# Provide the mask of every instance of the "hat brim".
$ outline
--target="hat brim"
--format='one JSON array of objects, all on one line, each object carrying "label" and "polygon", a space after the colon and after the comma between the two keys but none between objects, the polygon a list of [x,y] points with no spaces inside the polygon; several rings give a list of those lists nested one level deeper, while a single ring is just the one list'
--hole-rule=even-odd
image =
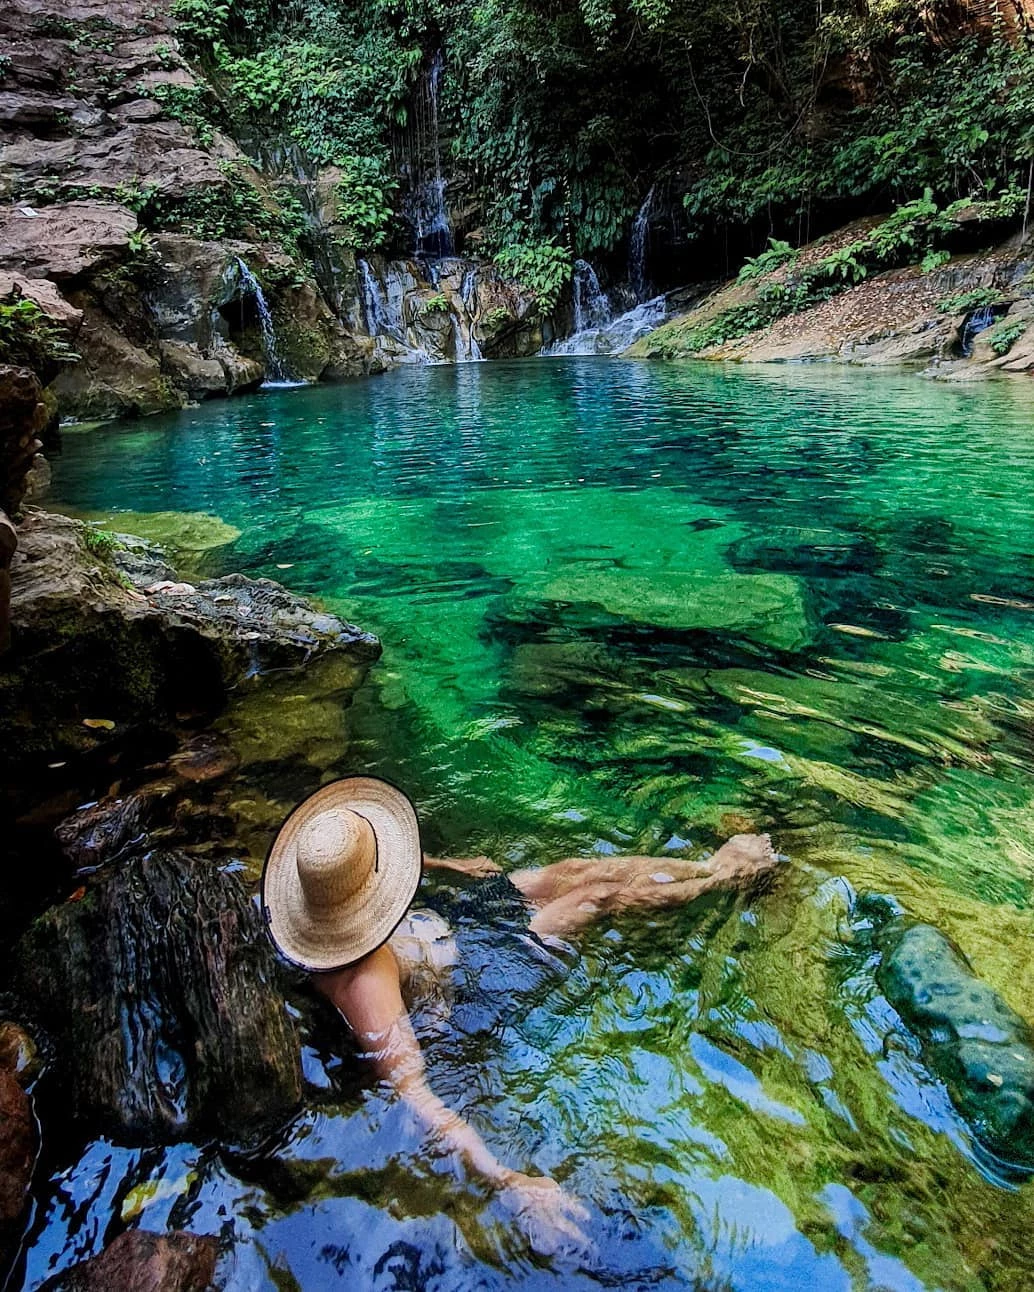
[{"label": "hat brim", "polygon": [[[418,889],[422,871],[422,856],[416,811],[405,793],[377,777],[348,777],[325,785],[293,809],[277,833],[264,864],[261,888],[262,909],[268,932],[277,949],[288,961],[308,971],[327,971],[351,965],[387,941],[404,916]],[[314,815],[336,808],[354,811],[370,822],[377,844],[377,864],[365,884],[338,907],[329,919],[315,919],[304,902],[296,864],[296,841],[301,830]]]}]

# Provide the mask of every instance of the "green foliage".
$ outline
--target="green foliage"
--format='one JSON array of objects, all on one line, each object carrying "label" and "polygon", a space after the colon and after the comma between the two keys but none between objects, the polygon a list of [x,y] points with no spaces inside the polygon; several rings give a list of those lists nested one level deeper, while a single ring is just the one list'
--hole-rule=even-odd
[{"label": "green foliage", "polygon": [[215,240],[242,237],[277,241],[289,254],[294,252],[307,227],[305,213],[295,193],[289,188],[279,189],[274,197],[266,198],[234,163],[222,163],[220,167],[225,178],[224,184],[193,188],[175,197],[149,187],[129,191],[128,196],[143,225],[150,230],[173,229],[203,240]]},{"label": "green foliage", "polygon": [[421,314],[429,315],[437,313],[450,313],[450,307],[448,299],[446,295],[442,293],[438,293],[423,300],[420,307]]},{"label": "green foliage", "polygon": [[357,156],[341,157],[338,162],[342,174],[337,186],[337,218],[347,231],[344,241],[352,249],[367,249],[382,246],[386,241],[392,225],[393,213],[391,198],[397,187],[396,181],[387,175],[382,162],[377,159]]},{"label": "green foliage", "polygon": [[741,283],[756,279],[787,264],[792,264],[799,254],[788,242],[769,237],[769,247],[756,257],[748,257],[738,273],[737,281]]},{"label": "green foliage", "polygon": [[555,308],[564,287],[572,278],[573,262],[569,251],[550,242],[540,242],[507,246],[498,251],[494,258],[496,265],[504,274],[534,293],[542,312],[547,315]]},{"label": "green foliage", "polygon": [[[680,212],[689,233],[713,235],[723,225],[770,237],[769,249],[744,266],[745,281],[770,273],[779,249],[808,240],[808,231],[855,199],[868,210],[897,203],[898,224],[884,227],[874,260],[885,264],[913,240],[917,258],[934,252],[930,266],[944,259],[926,236],[932,203],[946,216],[953,201],[998,201],[998,219],[1016,218],[1016,199],[1034,152],[1034,53],[1027,39],[932,39],[932,17],[903,0],[859,6],[851,0],[744,0],[678,5],[666,0],[297,0],[286,8],[268,0],[175,0],[181,33],[217,89],[231,123],[246,132],[292,140],[313,164],[341,166],[340,212],[347,245],[359,249],[390,243],[399,159],[432,147],[426,76],[436,50],[445,50],[445,71],[438,92],[439,135],[445,171],[489,247],[564,247],[572,257],[621,253],[635,214],[652,183]],[[839,59],[864,77],[863,107],[834,103],[827,72]],[[169,95],[170,110],[202,132],[214,110],[191,96]],[[871,269],[866,258],[836,271],[850,282]]]},{"label": "green foliage", "polygon": [[178,33],[188,45],[196,48],[203,48],[224,36],[232,8],[229,0],[175,0],[171,10],[177,21]]},{"label": "green foliage", "polygon": [[204,149],[212,145],[215,120],[215,106],[206,88],[199,85],[189,86],[165,83],[148,86],[138,85],[137,89],[141,96],[150,98],[162,105],[168,116],[189,126],[194,130],[199,145]]},{"label": "green foliage", "polygon": [[122,545],[114,534],[93,526],[88,526],[83,533],[83,541],[85,546],[90,553],[101,560],[108,561],[115,552],[121,549]]},{"label": "green foliage", "polygon": [[79,357],[69,344],[63,330],[54,323],[37,304],[28,298],[10,296],[0,301],[0,363],[25,365],[40,372],[55,364],[76,363]]},{"label": "green foliage", "polygon": [[994,305],[1000,301],[1000,293],[993,288],[977,288],[941,298],[937,304],[939,312],[949,314],[967,313],[972,310]]},{"label": "green foliage", "polygon": [[1016,320],[996,326],[990,337],[990,344],[995,356],[1000,357],[1006,355],[1018,339],[1024,335],[1027,329],[1027,322],[1023,320]]},{"label": "green foliage", "polygon": [[920,268],[923,273],[929,273],[947,263],[952,258],[949,251],[941,249],[937,250],[931,249],[925,253],[920,263]]}]

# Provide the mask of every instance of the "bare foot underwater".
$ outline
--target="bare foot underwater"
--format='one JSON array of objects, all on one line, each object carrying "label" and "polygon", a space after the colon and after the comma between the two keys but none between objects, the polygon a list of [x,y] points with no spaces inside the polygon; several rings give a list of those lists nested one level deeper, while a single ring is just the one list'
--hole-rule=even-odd
[{"label": "bare foot underwater", "polygon": [[374,778],[353,777],[326,785],[292,811],[271,847],[263,876],[263,908],[269,933],[282,956],[308,972],[315,987],[342,1016],[378,1079],[388,1084],[415,1114],[433,1152],[454,1156],[464,1169],[495,1190],[532,1249],[547,1257],[586,1251],[588,1210],[550,1177],[530,1175],[503,1165],[474,1128],[447,1107],[428,1085],[423,1057],[403,997],[428,976],[445,976],[461,954],[446,921],[436,914],[412,908],[424,867],[476,879],[475,899],[481,894],[487,920],[497,911],[523,912],[529,936],[540,940],[567,939],[602,918],[633,909],[654,910],[684,905],[714,890],[752,891],[769,881],[779,861],[767,835],[737,834],[705,862],[638,856],[569,859],[507,875],[490,858],[435,858],[422,855],[415,809],[400,790]]}]

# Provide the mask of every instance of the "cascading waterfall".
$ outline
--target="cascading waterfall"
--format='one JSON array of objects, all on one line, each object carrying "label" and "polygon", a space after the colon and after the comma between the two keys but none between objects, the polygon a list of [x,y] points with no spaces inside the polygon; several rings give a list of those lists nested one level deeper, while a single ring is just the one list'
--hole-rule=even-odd
[{"label": "cascading waterfall", "polygon": [[[483,355],[474,333],[475,312],[477,303],[476,297],[478,266],[471,265],[464,273],[460,291],[460,296],[468,322],[468,337],[465,359],[474,362],[483,361]],[[457,361],[461,361],[459,330],[457,326],[457,346],[456,353]]]},{"label": "cascading waterfall", "polygon": [[396,142],[396,153],[400,170],[409,180],[406,212],[414,228],[415,251],[418,256],[441,257],[451,256],[455,249],[445,201],[446,182],[442,171],[439,126],[439,92],[445,63],[442,51],[438,49],[433,57],[416,96],[410,128]]},{"label": "cascading waterfall", "polygon": [[380,286],[368,262],[363,259],[357,259],[357,267],[359,274],[364,324],[369,335],[373,337],[385,334],[385,311]]},{"label": "cascading waterfall", "polygon": [[603,290],[595,271],[589,262],[580,259],[575,262],[573,276],[574,334],[589,331],[597,331],[603,328],[612,320],[612,309],[610,299]]},{"label": "cascading waterfall", "polygon": [[575,266],[572,288],[574,330],[571,335],[553,343],[542,352],[554,356],[618,353],[657,326],[665,317],[667,310],[666,297],[662,295],[642,303],[614,318],[610,299],[603,290],[594,269],[587,261],[577,260]]},{"label": "cascading waterfall", "polygon": [[254,298],[261,331],[266,370],[266,379],[263,384],[294,384],[293,378],[287,370],[283,360],[279,353],[273,319],[260,284],[254,274],[242,259],[237,258],[236,263],[243,294]]},{"label": "cascading waterfall", "polygon": [[650,188],[636,216],[630,236],[628,273],[629,281],[637,302],[642,302],[649,296],[649,285],[646,273],[646,264],[649,230],[649,223],[656,185]]}]

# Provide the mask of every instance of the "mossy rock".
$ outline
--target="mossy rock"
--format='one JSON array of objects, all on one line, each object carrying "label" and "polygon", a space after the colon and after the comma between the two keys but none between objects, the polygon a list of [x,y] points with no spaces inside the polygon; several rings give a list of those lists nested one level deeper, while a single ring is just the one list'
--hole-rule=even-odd
[{"label": "mossy rock", "polygon": [[83,518],[94,522],[106,532],[133,534],[158,544],[171,553],[200,553],[210,551],[233,543],[240,537],[241,531],[218,517],[207,513],[161,511],[147,512],[88,513]]}]

